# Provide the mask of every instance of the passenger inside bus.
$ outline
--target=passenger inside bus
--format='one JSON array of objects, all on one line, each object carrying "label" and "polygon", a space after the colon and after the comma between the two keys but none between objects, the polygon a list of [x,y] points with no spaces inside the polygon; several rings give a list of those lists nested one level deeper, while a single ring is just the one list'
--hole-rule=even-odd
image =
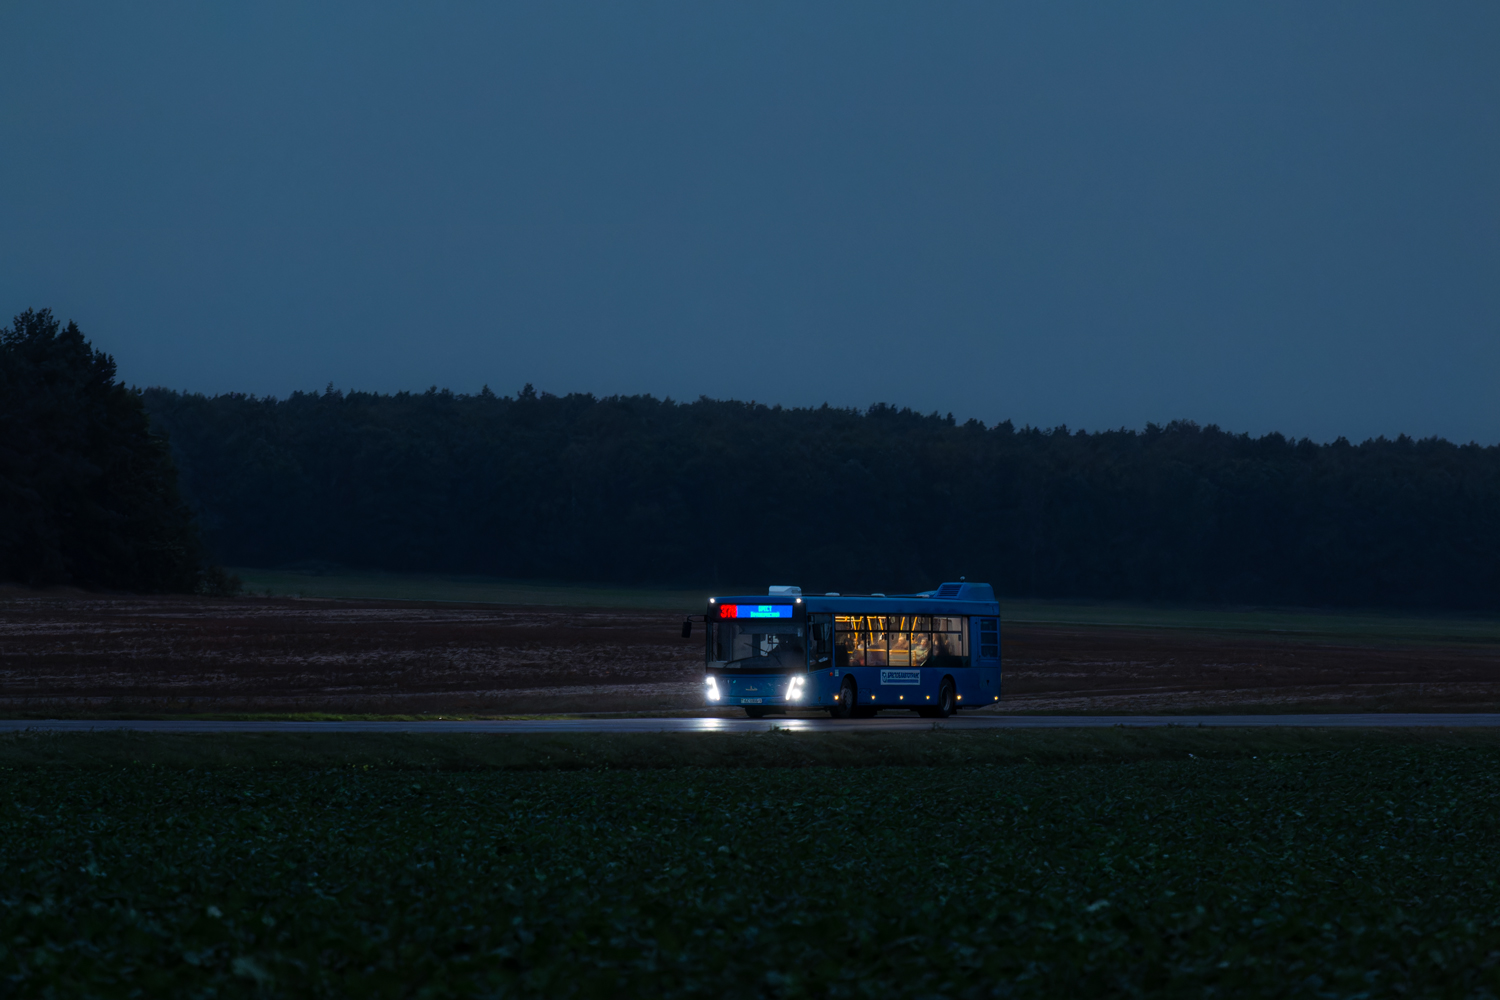
[{"label": "passenger inside bus", "polygon": [[967,665],[965,628],[967,623],[964,618],[953,616],[840,616],[835,618],[835,667],[902,667],[915,666],[938,667],[959,667]]}]

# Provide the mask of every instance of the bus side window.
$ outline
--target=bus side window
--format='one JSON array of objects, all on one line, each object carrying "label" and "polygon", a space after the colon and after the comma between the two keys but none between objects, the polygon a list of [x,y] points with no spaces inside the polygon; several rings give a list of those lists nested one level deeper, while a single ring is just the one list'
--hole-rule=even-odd
[{"label": "bus side window", "polygon": [[849,631],[836,633],[835,666],[839,668],[857,667],[865,665],[864,633]]},{"label": "bus side window", "polygon": [[911,635],[904,631],[892,631],[887,634],[888,647],[887,660],[889,665],[893,667],[908,667],[913,665],[911,650]]},{"label": "bus side window", "polygon": [[911,666],[920,667],[927,663],[932,649],[932,634],[923,630],[922,632],[913,632],[910,636],[910,650]]},{"label": "bus side window", "polygon": [[809,624],[809,656],[810,666],[814,668],[828,663],[832,652],[832,622],[825,622],[814,621]]},{"label": "bus side window", "polygon": [[999,658],[998,619],[992,618],[982,618],[978,620],[980,625],[979,646],[979,659],[994,659]]},{"label": "bus side window", "polygon": [[957,667],[965,665],[966,643],[965,627],[968,619],[961,617],[933,617],[934,633],[933,637],[935,666]]}]

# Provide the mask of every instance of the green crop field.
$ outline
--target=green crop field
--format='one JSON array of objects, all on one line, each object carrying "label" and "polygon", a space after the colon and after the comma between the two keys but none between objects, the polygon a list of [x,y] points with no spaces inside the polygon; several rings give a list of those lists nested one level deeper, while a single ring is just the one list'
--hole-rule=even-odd
[{"label": "green crop field", "polygon": [[1179,729],[976,734],[467,737],[162,737],[109,734],[0,739],[0,979],[8,996],[394,997],[417,996],[1120,996],[1493,997],[1500,989],[1500,738],[1491,732],[1234,732]]}]

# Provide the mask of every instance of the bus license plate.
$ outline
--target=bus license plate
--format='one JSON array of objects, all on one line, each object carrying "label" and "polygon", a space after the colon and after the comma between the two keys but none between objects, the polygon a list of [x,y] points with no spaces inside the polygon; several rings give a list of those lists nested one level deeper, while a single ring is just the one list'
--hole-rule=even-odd
[{"label": "bus license plate", "polygon": [[754,698],[742,698],[741,701],[744,704],[761,704],[764,700],[758,696]]}]

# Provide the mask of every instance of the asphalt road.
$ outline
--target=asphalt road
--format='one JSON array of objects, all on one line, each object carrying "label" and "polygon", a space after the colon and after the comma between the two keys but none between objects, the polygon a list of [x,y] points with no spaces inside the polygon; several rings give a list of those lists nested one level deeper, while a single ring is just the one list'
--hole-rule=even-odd
[{"label": "asphalt road", "polygon": [[1500,713],[1352,714],[1153,716],[962,716],[944,720],[930,720],[909,716],[894,716],[863,720],[837,720],[826,718],[721,719],[717,718],[624,718],[469,721],[365,721],[331,722],[145,720],[0,720],[0,732],[35,730],[83,732],[113,730],[178,733],[396,733],[494,733],[499,734],[581,732],[606,733],[677,732],[764,732],[771,728],[813,732],[879,732],[928,730],[935,726],[952,730],[1181,726],[1230,727],[1475,727],[1500,726]]}]

